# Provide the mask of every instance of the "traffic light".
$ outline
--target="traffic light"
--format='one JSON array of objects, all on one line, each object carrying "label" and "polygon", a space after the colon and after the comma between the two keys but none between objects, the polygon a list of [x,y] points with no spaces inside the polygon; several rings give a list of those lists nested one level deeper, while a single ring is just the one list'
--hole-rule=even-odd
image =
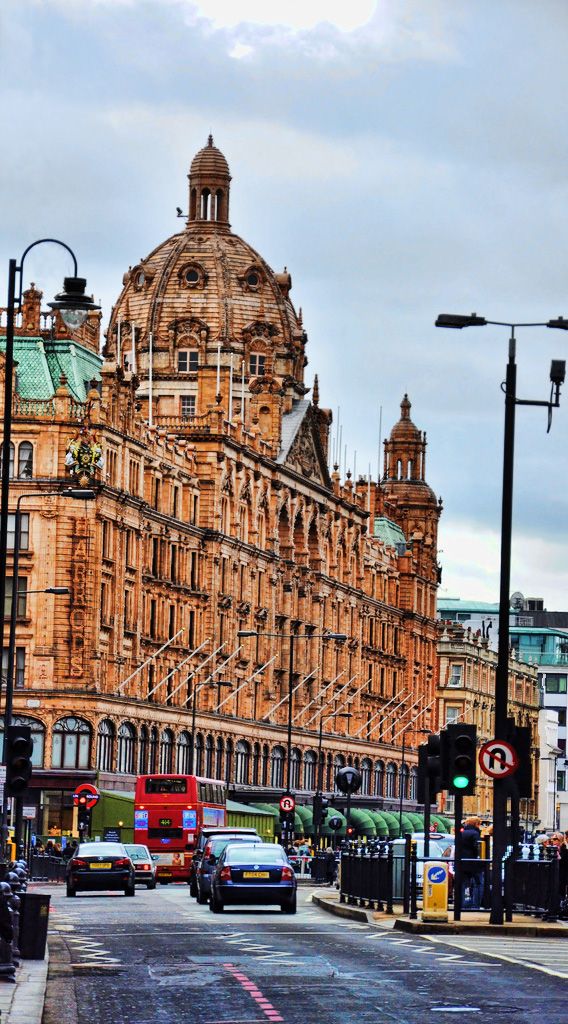
[{"label": "traffic light", "polygon": [[529,798],[533,796],[532,775],[531,744],[531,728],[527,726],[523,727],[515,725],[513,721],[509,718],[507,738],[515,750],[518,758],[518,766],[512,778],[517,790],[517,795],[522,798]]},{"label": "traffic light", "polygon": [[349,824],[346,828],[346,836],[349,840],[350,839],[354,837],[355,831],[354,827],[350,825]]},{"label": "traffic light", "polygon": [[32,773],[32,759],[33,745],[30,727],[16,725],[12,725],[7,728],[5,757],[6,767],[6,792],[8,796],[18,797],[27,789]]},{"label": "traffic light", "polygon": [[282,832],[290,834],[294,832],[295,818],[295,812],[285,811],[281,809],[279,813]]},{"label": "traffic light", "polygon": [[419,748],[417,798],[417,803],[425,804],[425,779],[429,780],[429,801],[434,804],[436,795],[443,787],[442,773],[441,736],[437,734],[430,734],[426,744],[421,744]]},{"label": "traffic light", "polygon": [[88,834],[90,825],[90,810],[88,806],[88,798],[86,794],[80,794],[77,800],[78,814],[78,829],[81,835]]},{"label": "traffic light", "polygon": [[442,776],[449,793],[456,795],[471,795],[475,793],[477,759],[476,728],[475,724],[453,723],[448,725],[441,735],[442,739]]},{"label": "traffic light", "polygon": [[313,823],[315,827],[318,827],[325,823],[329,807],[329,800],[321,795],[316,793],[313,798]]}]

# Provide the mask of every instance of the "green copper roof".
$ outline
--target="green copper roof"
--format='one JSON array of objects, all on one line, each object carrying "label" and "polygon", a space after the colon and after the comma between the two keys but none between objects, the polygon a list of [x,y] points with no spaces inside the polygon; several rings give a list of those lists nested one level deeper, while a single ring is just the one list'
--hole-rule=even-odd
[{"label": "green copper roof", "polygon": [[459,598],[448,597],[444,598],[439,598],[437,603],[438,611],[458,611],[464,613],[469,612],[473,613],[496,614],[499,612],[499,604],[470,600],[466,600]]},{"label": "green copper roof", "polygon": [[[85,402],[91,380],[98,377],[103,360],[97,354],[70,340],[43,339],[39,337],[24,338],[16,337],[14,341],[14,359],[17,364],[17,392],[23,398],[47,399],[52,397],[59,386],[61,375],[67,376],[67,386],[71,394],[79,401]],[[5,350],[5,337],[0,337],[0,352]]]},{"label": "green copper roof", "polygon": [[388,546],[394,547],[402,543],[406,548],[406,539],[402,530],[399,526],[389,519],[385,517],[376,517],[374,521],[374,536],[380,539]]}]

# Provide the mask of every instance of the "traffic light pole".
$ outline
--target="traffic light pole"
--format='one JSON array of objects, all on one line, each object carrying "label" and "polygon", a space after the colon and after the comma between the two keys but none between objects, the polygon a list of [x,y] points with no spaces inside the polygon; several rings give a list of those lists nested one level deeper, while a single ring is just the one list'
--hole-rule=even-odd
[{"label": "traffic light pole", "polygon": [[[499,632],[498,655],[495,684],[495,739],[502,740],[507,736],[509,639],[509,615],[512,527],[516,385],[515,336],[512,327],[505,385],[505,408],[501,540],[499,609]],[[493,790],[493,826],[491,924],[503,924],[502,864],[507,844],[507,788],[505,780],[495,778]]]},{"label": "traffic light pole", "polygon": [[424,857],[428,858],[430,854],[430,831],[431,817],[430,794],[430,779],[427,771],[424,780]]},{"label": "traffic light pole", "polygon": [[454,798],[455,816],[455,839],[454,862],[454,921],[461,921],[463,880],[462,857],[462,830],[463,808],[463,796],[456,793]]}]

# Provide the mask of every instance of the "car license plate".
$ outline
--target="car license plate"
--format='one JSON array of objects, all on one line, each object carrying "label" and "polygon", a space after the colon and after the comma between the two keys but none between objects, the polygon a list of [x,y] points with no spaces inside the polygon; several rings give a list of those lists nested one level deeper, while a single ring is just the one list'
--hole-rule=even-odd
[{"label": "car license plate", "polygon": [[98,863],[90,863],[88,867],[92,870],[109,870],[112,868],[112,864],[109,862],[102,862]]},{"label": "car license plate", "polygon": [[270,878],[269,872],[257,871],[243,871],[243,878]]}]

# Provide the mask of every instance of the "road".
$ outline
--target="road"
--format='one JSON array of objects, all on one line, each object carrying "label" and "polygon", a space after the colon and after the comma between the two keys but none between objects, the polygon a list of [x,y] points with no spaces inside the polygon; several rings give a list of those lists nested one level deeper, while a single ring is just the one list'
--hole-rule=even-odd
[{"label": "road", "polygon": [[214,915],[191,899],[186,886],[159,887],[153,893],[139,888],[134,900],[119,895],[83,894],[70,901],[59,886],[45,886],[53,894],[50,927],[50,967],[44,1024],[247,1024],[304,1024],[315,1021],[319,1024],[361,1024],[450,1022],[458,1017],[491,1019],[492,1024],[542,1024],[543,1017],[554,1024],[565,1019],[568,990],[568,938],[541,941],[473,936],[445,937],[443,941],[411,936],[331,916],[311,903],[311,889],[299,889],[299,910],[294,918],[271,909],[241,908]]}]

